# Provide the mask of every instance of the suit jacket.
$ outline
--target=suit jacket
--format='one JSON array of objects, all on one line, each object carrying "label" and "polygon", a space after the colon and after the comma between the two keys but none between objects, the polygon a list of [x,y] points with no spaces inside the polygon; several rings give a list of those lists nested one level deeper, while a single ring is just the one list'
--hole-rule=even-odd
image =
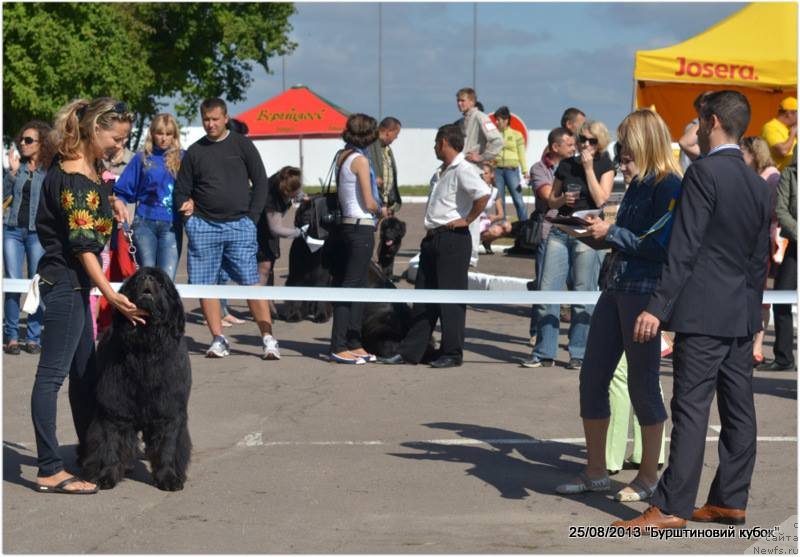
[{"label": "suit jacket", "polygon": [[687,169],[676,208],[667,261],[656,289],[650,299],[647,310],[660,319],[666,330],[723,337],[747,337],[761,330],[761,306],[769,253],[770,195],[768,186],[744,161],[738,149],[725,149],[696,161]]}]

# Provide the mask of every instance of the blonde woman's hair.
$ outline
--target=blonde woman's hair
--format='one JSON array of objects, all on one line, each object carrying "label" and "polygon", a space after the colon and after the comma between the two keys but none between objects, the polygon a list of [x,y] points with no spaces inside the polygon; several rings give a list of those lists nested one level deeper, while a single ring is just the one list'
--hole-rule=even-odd
[{"label": "blonde woman's hair", "polygon": [[634,160],[639,170],[639,179],[651,175],[655,175],[657,182],[670,174],[681,176],[682,172],[673,154],[670,132],[664,120],[655,112],[649,109],[640,109],[629,114],[620,124],[617,130],[617,140],[621,145],[622,152],[627,152]]},{"label": "blonde woman's hair", "polygon": [[106,130],[111,129],[116,122],[123,122],[132,123],[134,119],[133,113],[129,112],[126,104],[109,97],[102,97],[91,100],[77,99],[72,101],[60,109],[55,118],[52,138],[61,157],[65,160],[76,160],[82,155],[84,143],[92,141],[95,135],[95,125]]},{"label": "blonde woman's hair", "polygon": [[159,131],[172,132],[173,140],[172,145],[164,152],[165,165],[172,176],[176,178],[181,162],[180,131],[175,117],[167,113],[163,113],[155,116],[151,122],[145,142],[143,152],[145,167],[149,164],[148,159],[153,153],[153,135]]},{"label": "blonde woman's hair", "polygon": [[748,152],[752,155],[756,170],[759,174],[769,167],[775,165],[771,155],[769,145],[762,137],[756,136],[749,136],[743,138],[740,142],[740,147]]},{"label": "blonde woman's hair", "polygon": [[608,129],[605,124],[599,121],[586,121],[580,129],[579,134],[585,130],[592,134],[598,141],[596,156],[601,155],[606,149],[611,142],[611,138]]}]

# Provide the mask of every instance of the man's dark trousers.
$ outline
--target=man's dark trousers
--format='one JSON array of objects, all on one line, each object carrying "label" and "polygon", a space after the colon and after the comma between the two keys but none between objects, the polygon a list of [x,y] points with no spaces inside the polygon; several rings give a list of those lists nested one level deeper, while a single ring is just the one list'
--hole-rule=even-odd
[{"label": "man's dark trousers", "polygon": [[756,422],[752,388],[752,337],[735,338],[677,333],[673,349],[673,361],[674,377],[671,416],[673,423],[669,462],[650,503],[664,512],[689,519],[693,512],[703,466],[710,407],[716,390],[718,408],[722,426],[718,448],[719,465],[706,502],[712,505],[735,509],[745,509],[756,455]]},{"label": "man's dark trousers", "polygon": [[[794,342],[793,327],[793,319],[790,304],[775,304],[773,308],[775,332],[775,341],[773,350],[775,363],[785,367],[792,367],[795,361],[793,353]],[[797,242],[790,242],[778,271],[774,286],[775,290],[797,290]]]},{"label": "man's dark trousers", "polygon": [[[468,269],[472,246],[471,238],[468,227],[431,233],[422,240],[420,263],[414,289],[449,289],[466,290],[468,286]],[[466,304],[414,304],[412,324],[410,329],[398,350],[405,360],[412,363],[419,363],[424,354],[437,321],[440,317],[442,334],[441,349],[442,356],[451,356],[461,361],[463,354]]]}]

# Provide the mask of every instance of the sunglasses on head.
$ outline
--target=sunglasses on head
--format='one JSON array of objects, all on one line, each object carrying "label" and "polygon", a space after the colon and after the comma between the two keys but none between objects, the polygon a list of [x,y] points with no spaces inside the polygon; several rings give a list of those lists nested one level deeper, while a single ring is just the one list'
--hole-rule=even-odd
[{"label": "sunglasses on head", "polygon": [[587,137],[583,135],[579,135],[579,142],[582,143],[588,142],[589,144],[594,146],[598,144],[598,139],[593,137]]},{"label": "sunglasses on head", "polygon": [[28,136],[25,136],[20,138],[20,143],[27,145],[30,145],[38,142],[38,140],[32,137]]}]

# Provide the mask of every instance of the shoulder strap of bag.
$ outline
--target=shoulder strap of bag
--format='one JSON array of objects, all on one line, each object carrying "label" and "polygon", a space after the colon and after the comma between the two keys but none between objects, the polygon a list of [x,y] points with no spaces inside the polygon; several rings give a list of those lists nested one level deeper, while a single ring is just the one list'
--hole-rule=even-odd
[{"label": "shoulder strap of bag", "polygon": [[337,151],[334,157],[326,179],[326,184],[323,188],[323,193],[325,194],[330,193],[332,184],[335,181],[337,192],[339,187],[339,176],[340,168],[337,163],[340,157],[343,153],[345,154],[343,161],[347,159],[355,150],[353,149],[342,149]]}]

